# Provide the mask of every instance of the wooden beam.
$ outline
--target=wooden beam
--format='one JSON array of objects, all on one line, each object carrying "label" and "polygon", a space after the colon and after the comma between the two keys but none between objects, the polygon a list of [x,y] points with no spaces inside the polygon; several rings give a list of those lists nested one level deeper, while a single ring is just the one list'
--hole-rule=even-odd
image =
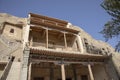
[{"label": "wooden beam", "polygon": [[[59,60],[60,61],[52,60],[45,60],[35,59],[31,59],[31,62],[34,63],[34,62],[37,63],[44,62],[55,63],[59,63],[61,61]],[[76,61],[63,61],[67,64],[84,64],[82,65],[89,63],[86,61],[87,62],[80,61],[82,62],[78,61],[80,62]],[[105,64],[102,62],[90,62],[93,64]]]}]

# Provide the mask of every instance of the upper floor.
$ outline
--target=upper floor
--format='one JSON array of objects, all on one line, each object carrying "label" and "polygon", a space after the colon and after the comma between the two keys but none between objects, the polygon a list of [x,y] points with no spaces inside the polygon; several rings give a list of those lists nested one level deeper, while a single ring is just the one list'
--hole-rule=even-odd
[{"label": "upper floor", "polygon": [[29,31],[28,35],[29,33],[28,42],[30,43],[30,47],[44,48],[57,50],[64,51],[72,51],[81,52],[82,48],[82,44],[79,43],[81,42],[80,39],[79,32],[78,30],[70,29],[68,25],[68,22],[61,20],[56,19],[47,17],[45,16],[37,15],[32,13],[28,14],[30,15],[29,20]]},{"label": "upper floor", "polygon": [[[31,13],[30,12],[28,18],[23,19],[19,19],[19,18],[14,20],[12,16],[12,18],[9,17],[9,18],[2,22],[5,22],[3,23],[2,23],[0,28],[0,32],[4,39],[5,42],[6,41],[5,38],[7,39],[11,39],[22,42],[23,44],[23,50],[26,45],[27,42],[27,46],[31,47],[30,48],[44,49],[48,50],[47,49],[59,51],[64,51],[80,53],[100,54],[109,55],[107,54],[111,53],[111,48],[107,45],[103,46],[104,42],[98,42],[96,43],[97,40],[94,40],[94,39],[90,37],[89,38],[87,33],[82,31],[80,28],[77,28],[68,22],[66,21],[53,18],[45,16],[35,14]],[[96,45],[99,44],[101,45]],[[10,18],[10,21],[9,19]]]}]

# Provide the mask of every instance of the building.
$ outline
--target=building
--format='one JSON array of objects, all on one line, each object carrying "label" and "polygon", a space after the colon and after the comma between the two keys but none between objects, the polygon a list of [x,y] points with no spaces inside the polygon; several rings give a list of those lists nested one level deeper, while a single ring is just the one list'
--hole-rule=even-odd
[{"label": "building", "polygon": [[120,80],[120,54],[116,52],[115,51],[110,45],[102,41],[96,40],[92,38],[92,37],[79,27],[75,26],[70,23],[66,21],[53,18],[36,14],[32,13],[29,13],[28,18],[20,18],[3,13],[1,13],[0,16],[0,57],[0,76],[1,76],[0,80]]}]

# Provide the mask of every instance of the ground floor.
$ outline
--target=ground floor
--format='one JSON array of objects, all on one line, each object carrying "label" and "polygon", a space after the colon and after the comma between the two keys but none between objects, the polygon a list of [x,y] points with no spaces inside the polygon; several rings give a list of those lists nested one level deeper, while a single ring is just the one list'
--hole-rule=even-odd
[{"label": "ground floor", "polygon": [[63,63],[65,64],[57,63],[41,62],[39,63],[30,63],[29,66],[28,80],[109,80],[107,73],[103,64],[95,64],[89,65],[91,64],[87,65],[89,64],[73,64]]}]

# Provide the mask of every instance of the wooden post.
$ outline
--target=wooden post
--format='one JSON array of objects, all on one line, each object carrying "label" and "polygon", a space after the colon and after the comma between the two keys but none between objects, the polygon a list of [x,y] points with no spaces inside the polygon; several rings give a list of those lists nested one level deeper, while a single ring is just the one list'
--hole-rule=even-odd
[{"label": "wooden post", "polygon": [[65,73],[65,69],[64,64],[61,64],[61,70],[62,80],[66,80]]},{"label": "wooden post", "polygon": [[51,64],[50,66],[50,80],[54,80],[54,70]]},{"label": "wooden post", "polygon": [[28,78],[28,80],[31,80],[31,72],[32,68],[31,70],[32,64],[31,62],[29,65],[29,67]]},{"label": "wooden post", "polygon": [[82,41],[80,36],[78,35],[76,35],[77,39],[77,43],[79,48],[81,51],[82,54],[84,51]]},{"label": "wooden post", "polygon": [[90,80],[94,80],[94,77],[92,71],[91,66],[92,65],[88,64],[88,69],[90,77]]},{"label": "wooden post", "polygon": [[46,29],[46,48],[48,48],[48,29]]},{"label": "wooden post", "polygon": [[30,45],[31,46],[33,46],[33,36],[31,34]]},{"label": "wooden post", "polygon": [[67,44],[66,35],[64,31],[64,38],[65,48],[67,48]]},{"label": "wooden post", "polygon": [[77,77],[76,70],[74,65],[72,65],[74,77],[74,80],[77,80]]}]

